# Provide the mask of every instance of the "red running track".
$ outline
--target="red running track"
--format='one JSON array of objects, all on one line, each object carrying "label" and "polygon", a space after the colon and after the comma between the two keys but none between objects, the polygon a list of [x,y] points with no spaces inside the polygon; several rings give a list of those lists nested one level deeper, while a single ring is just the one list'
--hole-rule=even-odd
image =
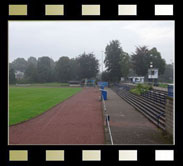
[{"label": "red running track", "polygon": [[9,129],[9,144],[104,144],[104,124],[102,112],[102,104],[99,100],[99,93],[98,89],[94,88],[83,88],[82,91],[61,103],[57,105],[53,108],[39,116],[33,119],[27,121],[23,123],[12,126]]}]

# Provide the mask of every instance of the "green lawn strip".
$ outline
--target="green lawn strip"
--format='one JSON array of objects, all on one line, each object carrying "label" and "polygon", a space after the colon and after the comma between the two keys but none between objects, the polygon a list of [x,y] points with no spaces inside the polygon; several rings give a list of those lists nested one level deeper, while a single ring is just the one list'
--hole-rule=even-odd
[{"label": "green lawn strip", "polygon": [[54,83],[49,83],[35,84],[31,84],[31,86],[43,86],[48,87],[46,86],[56,87],[65,86],[69,86],[69,84],[67,83],[62,83],[52,82]]},{"label": "green lawn strip", "polygon": [[62,87],[69,86],[69,83],[64,83],[52,82],[50,83],[35,83],[21,84],[15,85],[17,84],[8,85],[11,87]]},{"label": "green lawn strip", "polygon": [[37,116],[51,108],[57,104],[61,102],[80,91],[82,89],[80,88],[47,88],[25,87],[10,87],[9,92],[9,125],[11,125],[19,123],[30,119]]},{"label": "green lawn strip", "polygon": [[137,94],[135,95],[140,95],[145,92],[152,89],[152,86],[151,86],[147,84],[136,84],[138,85],[134,87],[136,88],[133,88],[129,91],[132,93]]},{"label": "green lawn strip", "polygon": [[130,90],[130,92],[138,95],[141,95],[141,91],[138,89],[134,88]]},{"label": "green lawn strip", "polygon": [[157,86],[159,87],[166,88],[168,88],[168,84],[166,84],[161,83]]}]

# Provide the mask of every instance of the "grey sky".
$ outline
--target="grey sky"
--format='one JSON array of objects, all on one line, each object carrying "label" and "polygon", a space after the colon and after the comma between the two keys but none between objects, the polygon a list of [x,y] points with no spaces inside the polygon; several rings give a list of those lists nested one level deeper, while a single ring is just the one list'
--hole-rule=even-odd
[{"label": "grey sky", "polygon": [[33,56],[37,58],[43,56],[48,56],[52,58],[56,61],[62,56],[67,56],[71,58],[78,56],[84,52],[88,53],[93,52],[100,61],[101,62],[102,53],[105,49],[106,45],[112,40],[119,40],[124,51],[130,54],[135,51],[136,46],[141,46],[146,45],[149,49],[155,47],[161,52],[161,56],[165,59],[168,64],[174,61],[174,21],[10,21],[9,24],[9,61],[11,62],[15,59],[19,57],[23,57],[27,60],[28,57]]}]

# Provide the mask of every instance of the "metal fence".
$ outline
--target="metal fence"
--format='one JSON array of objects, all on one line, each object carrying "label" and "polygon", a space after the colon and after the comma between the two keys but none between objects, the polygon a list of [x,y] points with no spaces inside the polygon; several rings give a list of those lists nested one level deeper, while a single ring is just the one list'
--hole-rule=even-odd
[{"label": "metal fence", "polygon": [[147,91],[141,94],[142,96],[149,99],[161,104],[165,105],[166,104],[166,100],[167,94],[160,91],[152,90],[148,90],[150,91]]},{"label": "metal fence", "polygon": [[[166,100],[168,93],[167,91],[163,91],[154,89],[152,90],[150,90],[146,91],[140,95],[146,98],[156,102],[164,105],[166,104]],[[128,91],[132,88],[134,87],[126,84],[124,84],[118,85],[120,84],[116,84],[114,85],[120,89],[122,89]]]},{"label": "metal fence", "polygon": [[159,103],[152,100],[153,99],[148,99],[147,97],[139,96],[129,92],[126,87],[127,86],[116,86],[112,88],[116,93],[130,104],[135,108],[145,115],[148,119],[152,121],[154,124],[163,129],[165,129],[165,105]]}]

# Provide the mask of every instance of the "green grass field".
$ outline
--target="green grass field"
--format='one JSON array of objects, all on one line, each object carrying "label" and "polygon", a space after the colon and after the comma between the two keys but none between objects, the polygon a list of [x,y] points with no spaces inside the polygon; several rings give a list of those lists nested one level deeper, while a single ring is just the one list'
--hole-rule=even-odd
[{"label": "green grass field", "polygon": [[10,86],[9,91],[9,125],[11,125],[19,123],[27,120],[37,116],[51,108],[57,104],[61,102],[80,91],[82,89],[80,88],[73,88],[65,87],[67,88],[47,87],[20,87]]}]

